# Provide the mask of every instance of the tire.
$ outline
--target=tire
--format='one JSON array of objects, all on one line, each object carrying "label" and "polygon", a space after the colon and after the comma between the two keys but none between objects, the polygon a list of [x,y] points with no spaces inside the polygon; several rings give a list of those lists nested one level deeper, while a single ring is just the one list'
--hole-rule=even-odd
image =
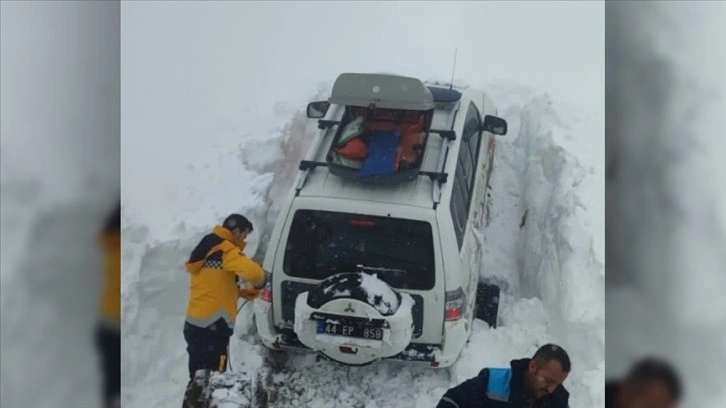
[{"label": "tire", "polygon": [[475,316],[476,318],[485,322],[492,328],[496,328],[497,324],[500,291],[499,287],[495,285],[482,283],[480,282],[477,286],[476,297]]},{"label": "tire", "polygon": [[[336,274],[309,291],[299,295],[296,302],[295,332],[301,344],[320,354],[326,359],[348,366],[363,366],[401,353],[410,344],[414,328],[412,310],[415,302],[410,295],[396,291],[374,275],[358,272]],[[366,338],[360,331],[356,336],[346,335],[334,328],[329,330],[330,323],[335,327],[356,327],[360,330],[369,327],[381,330],[378,338]],[[325,327],[321,327],[320,322],[326,322]]]}]

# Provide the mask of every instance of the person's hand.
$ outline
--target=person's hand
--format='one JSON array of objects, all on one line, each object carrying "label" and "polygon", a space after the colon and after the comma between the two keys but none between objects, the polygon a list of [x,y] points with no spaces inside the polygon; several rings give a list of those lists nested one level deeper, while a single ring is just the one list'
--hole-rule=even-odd
[{"label": "person's hand", "polygon": [[240,288],[238,292],[240,297],[244,298],[249,301],[256,299],[260,294],[260,290],[257,289],[253,287],[248,287],[250,288]]}]

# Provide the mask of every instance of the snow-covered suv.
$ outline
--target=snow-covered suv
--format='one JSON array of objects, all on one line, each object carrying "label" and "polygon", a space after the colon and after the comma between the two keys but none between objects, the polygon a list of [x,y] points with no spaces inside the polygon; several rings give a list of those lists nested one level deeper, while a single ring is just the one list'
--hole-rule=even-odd
[{"label": "snow-covered suv", "polygon": [[320,131],[300,166],[300,174],[283,207],[271,236],[263,266],[269,274],[268,285],[254,305],[257,331],[266,347],[279,350],[288,348],[312,350],[330,359],[349,365],[363,365],[382,359],[422,362],[436,368],[454,364],[468,339],[475,315],[496,326],[499,288],[479,282],[479,267],[482,254],[481,242],[475,232],[484,226],[487,209],[487,186],[494,156],[495,134],[506,135],[507,122],[496,116],[497,110],[486,94],[468,89],[428,86],[418,79],[390,74],[340,74],[333,86],[329,100],[308,104],[308,117],[318,120]]}]

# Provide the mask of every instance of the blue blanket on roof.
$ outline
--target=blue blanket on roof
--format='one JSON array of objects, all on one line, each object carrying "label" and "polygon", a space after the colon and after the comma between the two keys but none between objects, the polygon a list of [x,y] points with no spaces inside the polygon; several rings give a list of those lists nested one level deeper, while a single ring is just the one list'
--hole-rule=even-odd
[{"label": "blue blanket on roof", "polygon": [[370,135],[368,145],[368,155],[359,173],[359,177],[365,177],[381,175],[386,175],[395,173],[395,165],[399,143],[400,131],[387,131],[385,132],[377,132]]}]

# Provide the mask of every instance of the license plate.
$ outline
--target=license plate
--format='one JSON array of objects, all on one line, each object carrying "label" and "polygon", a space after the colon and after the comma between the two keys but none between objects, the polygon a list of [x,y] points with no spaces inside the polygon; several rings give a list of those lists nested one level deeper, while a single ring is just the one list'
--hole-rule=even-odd
[{"label": "license plate", "polygon": [[354,325],[342,323],[334,323],[323,321],[318,321],[317,330],[317,334],[323,334],[359,338],[373,340],[383,340],[383,328],[373,328],[360,325]]}]

